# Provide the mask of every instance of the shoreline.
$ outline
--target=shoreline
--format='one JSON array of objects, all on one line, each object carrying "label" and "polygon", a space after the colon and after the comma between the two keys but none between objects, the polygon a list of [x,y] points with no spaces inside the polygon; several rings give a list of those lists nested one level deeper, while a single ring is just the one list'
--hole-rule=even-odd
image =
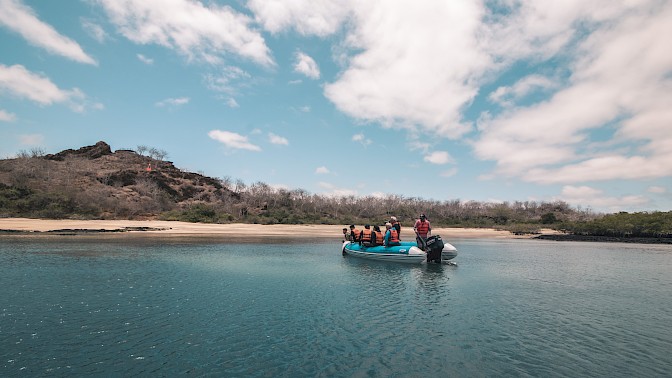
[{"label": "shoreline", "polygon": [[[0,218],[0,236],[15,235],[54,235],[105,234],[142,235],[160,237],[180,236],[209,237],[223,236],[234,237],[291,237],[333,239],[343,239],[342,228],[347,225],[269,225],[234,223],[230,224],[213,224],[172,221],[140,220],[62,220],[15,218]],[[503,231],[490,228],[433,228],[433,234],[440,235],[446,240],[464,238],[468,239],[483,238],[514,239],[531,239],[537,235],[515,235],[507,231]],[[411,226],[402,227],[402,239],[416,239]],[[544,230],[542,234],[553,234],[557,232],[550,230]]]}]

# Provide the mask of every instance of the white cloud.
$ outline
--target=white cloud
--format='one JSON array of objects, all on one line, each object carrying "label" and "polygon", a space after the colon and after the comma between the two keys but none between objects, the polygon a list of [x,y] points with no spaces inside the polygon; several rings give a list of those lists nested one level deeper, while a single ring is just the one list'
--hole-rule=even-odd
[{"label": "white cloud", "polygon": [[110,38],[109,36],[101,26],[89,20],[83,19],[82,22],[82,28],[94,39],[99,43],[103,43]]},{"label": "white cloud", "polygon": [[237,94],[239,86],[245,85],[240,83],[250,78],[250,74],[241,68],[233,66],[224,66],[226,67],[221,67],[217,74],[207,74],[203,76],[207,87],[211,90],[232,95]]},{"label": "white cloud", "polygon": [[564,186],[558,199],[566,202],[571,205],[578,206],[584,206],[589,205],[594,208],[603,209],[610,211],[624,211],[633,208],[640,207],[650,202],[646,197],[635,195],[630,195],[619,197],[608,196],[601,190],[586,186]]},{"label": "white cloud", "polygon": [[261,151],[260,147],[250,143],[248,140],[248,138],[239,134],[227,131],[217,130],[213,130],[208,133],[208,136],[212,139],[222,143],[227,147],[233,149],[240,149],[252,151]]},{"label": "white cloud", "polygon": [[326,174],[330,173],[329,169],[327,167],[323,166],[319,167],[315,170],[316,175],[317,174]]},{"label": "white cloud", "polygon": [[504,106],[510,106],[514,104],[514,101],[519,99],[537,90],[546,90],[558,87],[557,82],[543,76],[535,74],[532,74],[517,81],[514,85],[499,87],[488,96],[491,101]]},{"label": "white cloud", "polygon": [[367,146],[373,143],[371,139],[366,138],[366,137],[363,133],[359,133],[352,136],[352,141],[357,142],[361,144],[366,147]]},{"label": "white cloud", "polygon": [[302,52],[297,52],[295,55],[294,71],[302,74],[312,79],[318,79],[320,76],[320,71],[318,66],[314,59]]},{"label": "white cloud", "polygon": [[347,60],[347,67],[336,81],[325,86],[325,94],[340,110],[357,119],[379,122],[385,126],[417,129],[443,137],[457,138],[470,131],[471,125],[463,120],[461,110],[473,100],[478,91],[478,80],[491,65],[491,59],[479,46],[479,26],[485,10],[476,2],[416,2],[408,0],[395,2],[395,7],[384,1],[353,2],[353,15],[345,44],[355,54]]},{"label": "white cloud", "polygon": [[269,140],[272,144],[281,145],[289,145],[289,141],[285,138],[277,135],[273,133],[270,133],[268,134]]},{"label": "white cloud", "polygon": [[32,146],[39,145],[43,144],[44,140],[44,136],[40,134],[25,134],[23,135],[19,135],[19,140],[21,145],[25,145]]},{"label": "white cloud", "polygon": [[296,0],[292,1],[274,0],[250,0],[247,5],[254,13],[257,20],[267,30],[273,33],[277,33],[285,29],[293,28],[298,32],[305,35],[311,35],[326,36],[335,33],[346,19],[349,12],[349,0]]},{"label": "white cloud", "polygon": [[10,113],[4,110],[0,109],[0,121],[8,122],[12,122],[16,120],[16,115],[12,113]]},{"label": "white cloud", "polygon": [[189,103],[190,99],[189,97],[180,97],[178,98],[168,98],[157,102],[155,105],[159,107],[165,107],[169,106],[172,107],[176,107],[184,105]]},{"label": "white cloud", "polygon": [[142,62],[148,65],[153,65],[154,61],[154,59],[150,58],[147,57],[142,54],[136,54],[137,58]]},{"label": "white cloud", "polygon": [[324,182],[319,182],[318,185],[321,188],[326,190],[321,194],[323,195],[333,197],[357,196],[358,194],[357,190],[350,189],[344,188],[340,188],[330,183]]},{"label": "white cloud", "polygon": [[457,168],[453,167],[453,168],[443,171],[440,174],[441,177],[451,177],[457,174],[458,170]]},{"label": "white cloud", "polygon": [[658,194],[663,194],[667,192],[667,188],[660,186],[652,186],[647,189],[648,192]]},{"label": "white cloud", "polygon": [[86,54],[78,43],[60,34],[51,26],[39,20],[32,9],[18,0],[0,0],[0,24],[19,34],[31,44],[44,49],[53,54],[59,55],[78,62],[88,64],[97,65],[97,63],[93,58]]},{"label": "white cloud", "polygon": [[440,165],[454,162],[454,160],[450,155],[448,152],[442,151],[436,151],[424,156],[424,161],[426,161],[430,163]]},{"label": "white cloud", "polygon": [[211,2],[206,5],[200,2],[184,0],[165,1],[161,0],[96,0],[104,8],[111,21],[122,35],[137,44],[156,44],[176,50],[191,60],[197,60],[220,65],[225,54],[232,53],[251,60],[263,66],[274,66],[270,51],[260,33],[251,27],[252,19],[228,6],[220,6]]},{"label": "white cloud", "polygon": [[228,106],[231,108],[239,108],[240,106],[236,100],[233,98],[231,97],[226,100],[227,107]]},{"label": "white cloud", "polygon": [[[495,116],[486,117],[478,124],[482,134],[474,144],[477,158],[497,161],[497,174],[522,177],[526,181],[541,183],[574,183],[597,180],[658,178],[670,176],[672,167],[672,110],[668,107],[672,100],[672,79],[669,75],[672,64],[672,54],[667,53],[668,36],[672,34],[672,3],[643,1],[635,3],[592,2],[587,10],[579,3],[564,3],[557,8],[550,7],[536,8],[526,1],[520,12],[529,11],[533,16],[523,14],[526,35],[520,49],[511,48],[507,53],[511,60],[533,54],[537,41],[546,40],[541,49],[545,58],[561,52],[572,59],[571,74],[561,88],[547,100],[511,109]],[[510,29],[501,29],[501,40],[510,41],[521,30],[511,21]],[[602,143],[593,143],[590,133],[614,134]],[[583,30],[585,36],[573,29],[576,25],[592,26]],[[569,50],[559,49],[572,41],[577,44]],[[541,16],[553,9],[547,20]]]},{"label": "white cloud", "polygon": [[[63,103],[67,105],[74,111],[79,112],[83,112],[86,108],[91,106],[87,101],[85,94],[77,88],[69,90],[64,90],[59,88],[47,77],[29,71],[24,67],[20,65],[6,66],[0,64],[0,93],[5,92],[20,98],[25,98],[43,105],[51,105],[55,103]],[[93,108],[97,108],[103,106],[100,104],[93,104]]]},{"label": "white cloud", "polygon": [[307,113],[311,111],[311,108],[308,106],[303,106],[298,109],[302,112]]}]

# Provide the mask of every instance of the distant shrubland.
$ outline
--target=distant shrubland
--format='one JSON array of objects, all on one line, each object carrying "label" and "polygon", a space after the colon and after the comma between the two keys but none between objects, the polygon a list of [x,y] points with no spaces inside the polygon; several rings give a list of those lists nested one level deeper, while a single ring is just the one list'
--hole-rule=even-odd
[{"label": "distant shrubland", "polygon": [[19,153],[16,158],[0,160],[0,217],[74,218],[79,219],[156,219],[216,223],[305,224],[380,224],[393,215],[408,226],[423,211],[435,226],[472,227],[495,227],[517,233],[536,233],[541,227],[562,229],[575,233],[596,233],[628,235],[670,235],[671,213],[647,213],[603,215],[573,207],[562,201],[547,202],[521,201],[498,203],[454,200],[440,201],[394,195],[383,197],[327,196],[310,193],[302,189],[276,189],[263,182],[248,184],[228,177],[214,178],[180,169],[164,159],[169,155],[164,151],[144,146],[112,152],[108,144],[100,142],[95,145],[48,155],[39,149]]}]

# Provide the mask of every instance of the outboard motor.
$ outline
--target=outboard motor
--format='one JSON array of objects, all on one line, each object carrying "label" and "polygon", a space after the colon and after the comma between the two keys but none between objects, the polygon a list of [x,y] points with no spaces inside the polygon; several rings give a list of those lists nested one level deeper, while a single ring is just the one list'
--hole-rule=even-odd
[{"label": "outboard motor", "polygon": [[433,261],[440,264],[442,260],[442,251],[444,247],[444,244],[441,237],[438,235],[433,236],[429,236],[426,240],[427,263]]}]

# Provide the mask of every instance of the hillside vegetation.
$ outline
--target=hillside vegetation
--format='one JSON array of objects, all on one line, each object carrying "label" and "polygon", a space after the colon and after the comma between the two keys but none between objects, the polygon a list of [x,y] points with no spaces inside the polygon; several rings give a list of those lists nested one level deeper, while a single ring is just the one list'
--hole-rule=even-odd
[{"label": "hillside vegetation", "polygon": [[645,213],[604,216],[588,211],[572,208],[565,202],[521,202],[489,203],[456,200],[438,201],[392,195],[387,197],[334,197],[311,194],[301,189],[287,190],[273,188],[262,182],[247,185],[241,181],[228,178],[214,178],[180,169],[164,159],[168,153],[144,146],[113,151],[107,143],[101,141],[95,145],[48,155],[38,150],[20,153],[16,158],[0,160],[0,217],[74,218],[79,219],[155,219],[218,223],[236,222],[270,224],[380,224],[395,214],[403,224],[410,225],[420,212],[425,212],[435,226],[480,227],[496,227],[519,233],[531,233],[542,227],[562,229],[577,233],[592,232],[670,236],[671,213]]}]

